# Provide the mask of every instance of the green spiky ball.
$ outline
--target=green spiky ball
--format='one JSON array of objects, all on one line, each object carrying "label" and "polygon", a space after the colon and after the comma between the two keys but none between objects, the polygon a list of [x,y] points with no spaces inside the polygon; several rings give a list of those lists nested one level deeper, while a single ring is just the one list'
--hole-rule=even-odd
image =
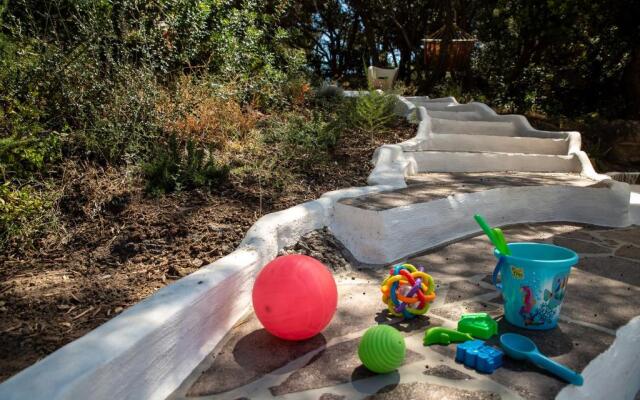
[{"label": "green spiky ball", "polygon": [[379,325],[370,328],[366,331],[361,340],[358,349],[358,355],[363,365],[373,372],[380,373],[388,373],[397,369],[403,362],[405,357],[406,349],[404,338],[400,332],[391,326],[385,325]]}]

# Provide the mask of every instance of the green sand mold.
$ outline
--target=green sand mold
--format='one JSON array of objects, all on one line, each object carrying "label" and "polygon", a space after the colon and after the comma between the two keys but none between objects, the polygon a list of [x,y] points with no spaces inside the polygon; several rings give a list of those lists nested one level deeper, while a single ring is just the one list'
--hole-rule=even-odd
[{"label": "green sand mold", "polygon": [[428,329],[425,333],[423,343],[426,347],[433,344],[449,345],[451,343],[457,343],[469,341],[474,339],[471,335],[457,331],[453,329],[449,329],[440,327],[434,327]]},{"label": "green sand mold", "polygon": [[473,337],[486,340],[498,333],[498,323],[486,313],[472,313],[468,314],[463,314],[458,322],[457,330],[472,335]]}]

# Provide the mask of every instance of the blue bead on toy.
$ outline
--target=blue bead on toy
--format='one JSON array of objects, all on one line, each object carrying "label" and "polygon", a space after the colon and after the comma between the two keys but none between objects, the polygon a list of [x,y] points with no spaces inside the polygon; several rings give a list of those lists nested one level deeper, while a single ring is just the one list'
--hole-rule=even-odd
[{"label": "blue bead on toy", "polygon": [[457,345],[456,356],[456,361],[476,370],[476,371],[489,374],[494,372],[498,368],[502,366],[503,352],[500,350],[486,344],[481,340],[472,340]]}]

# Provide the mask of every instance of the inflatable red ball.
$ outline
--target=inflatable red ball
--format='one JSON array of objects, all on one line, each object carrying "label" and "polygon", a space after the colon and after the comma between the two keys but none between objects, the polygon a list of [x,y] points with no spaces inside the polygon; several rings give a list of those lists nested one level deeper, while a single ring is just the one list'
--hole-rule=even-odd
[{"label": "inflatable red ball", "polygon": [[252,296],[253,305],[256,315],[266,330],[277,337],[288,340],[303,340],[314,336],[326,327],[334,315],[337,305],[337,286],[329,269],[316,259],[303,255],[285,255],[277,258],[265,266],[258,275],[254,284]]}]

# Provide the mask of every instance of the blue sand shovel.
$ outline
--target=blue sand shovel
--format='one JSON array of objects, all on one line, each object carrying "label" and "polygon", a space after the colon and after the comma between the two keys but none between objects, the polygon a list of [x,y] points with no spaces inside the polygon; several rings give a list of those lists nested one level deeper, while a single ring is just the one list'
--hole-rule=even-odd
[{"label": "blue sand shovel", "polygon": [[500,336],[500,342],[501,346],[507,355],[513,359],[522,360],[527,359],[539,367],[548,371],[568,382],[575,385],[580,386],[584,383],[582,375],[550,359],[539,352],[534,342],[524,336],[513,333],[507,333]]}]

